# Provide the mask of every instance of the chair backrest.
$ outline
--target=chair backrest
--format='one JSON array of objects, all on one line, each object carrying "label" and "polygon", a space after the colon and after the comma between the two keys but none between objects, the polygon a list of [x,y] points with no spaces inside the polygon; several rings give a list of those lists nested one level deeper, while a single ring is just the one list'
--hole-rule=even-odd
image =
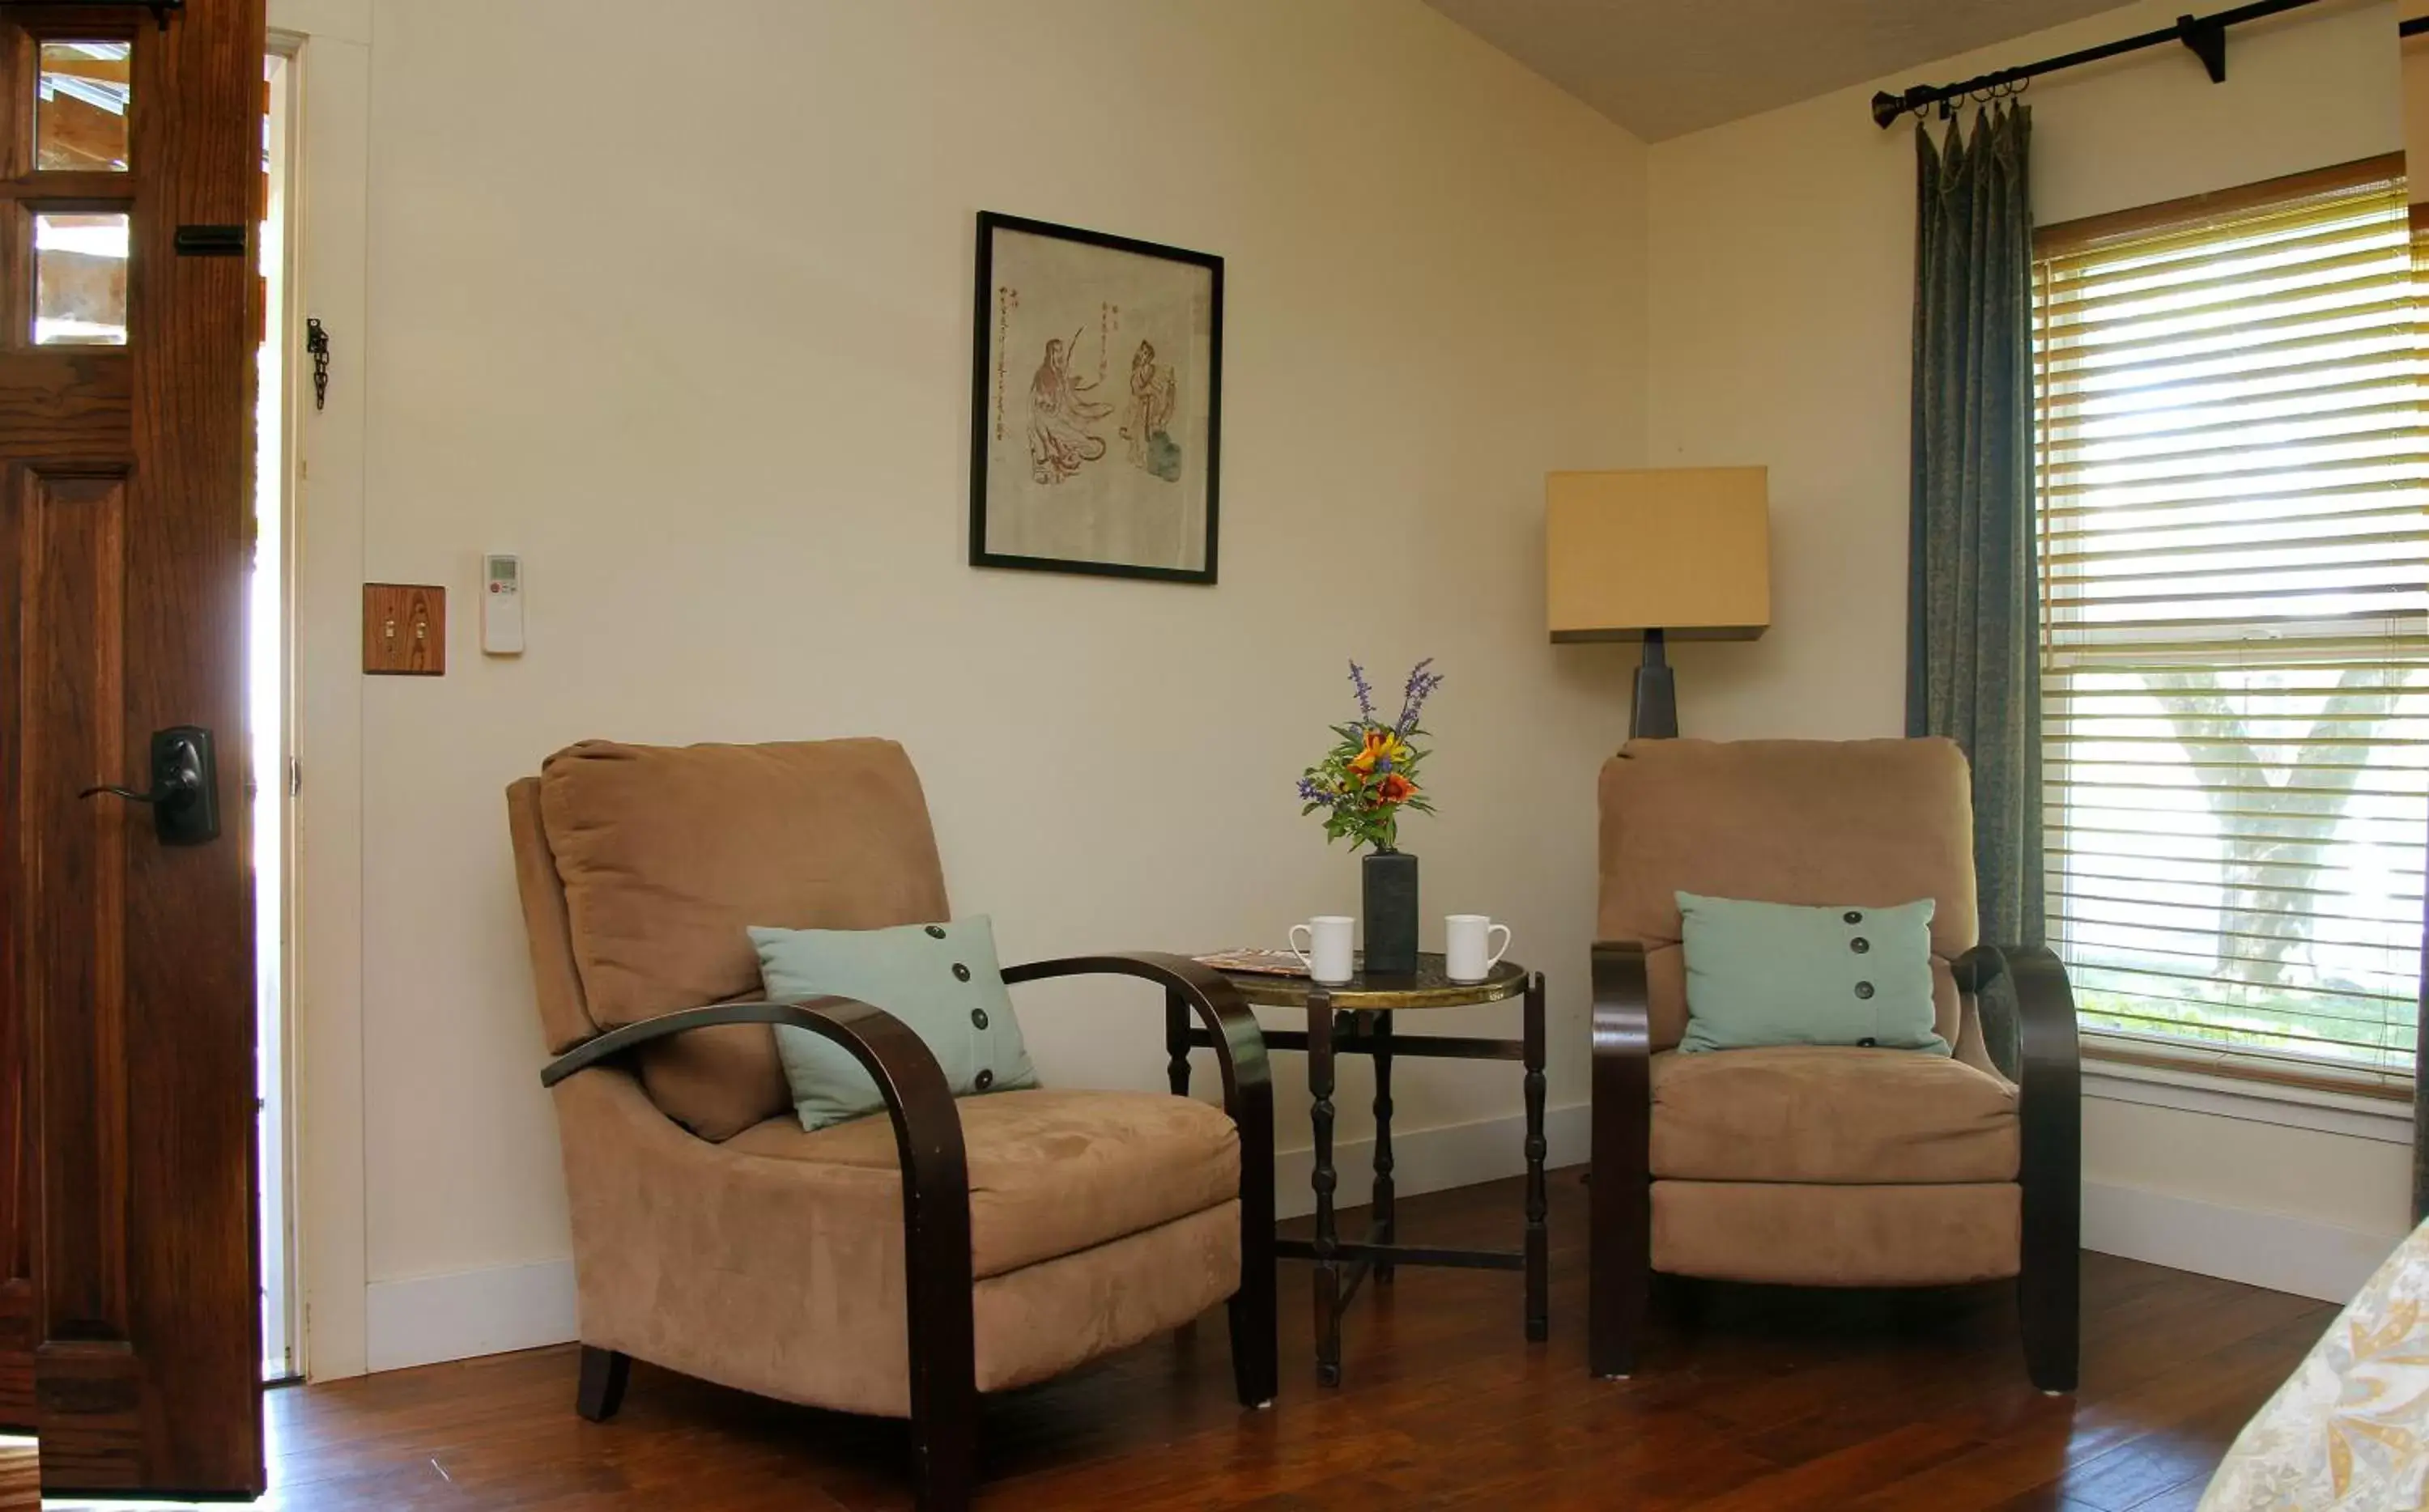
[{"label": "chair backrest", "polygon": [[1603,768],[1600,782],[1600,939],[1641,942],[1646,948],[1649,1028],[1656,1050],[1676,1045],[1686,1024],[1681,918],[1676,892],[1809,906],[1887,907],[1930,896],[1936,903],[1932,927],[1937,1027],[1952,1045],[1959,1045],[1964,1014],[1948,963],[1975,944],[1978,930],[1968,766],[1959,748],[1946,740],[1718,742],[1664,739],[1632,741]]},{"label": "chair backrest", "polygon": [[[869,929],[944,920],[950,913],[923,793],[906,754],[891,740],[858,739],[747,746],[644,747],[593,740],[564,748],[508,789],[508,809],[541,1023],[552,1053],[603,1031],[684,1009],[758,994],[762,983],[747,927]],[[661,1108],[706,1138],[723,1139],[787,1106],[770,1029],[739,1026],[682,1036],[644,1052],[643,1080]]]}]

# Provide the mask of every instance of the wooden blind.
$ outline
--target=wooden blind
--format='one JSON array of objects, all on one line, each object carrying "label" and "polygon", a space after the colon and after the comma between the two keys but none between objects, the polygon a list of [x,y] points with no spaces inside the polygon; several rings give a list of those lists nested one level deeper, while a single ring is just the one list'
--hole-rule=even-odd
[{"label": "wooden blind", "polygon": [[2049,919],[2089,1028],[2233,1050],[2224,1063],[2258,1074],[2324,1062],[2391,1079],[2410,1075],[2421,958],[2424,837],[2429,831],[2429,440],[2404,182],[2400,158],[2372,161],[2172,208],[2045,231],[2039,240],[2034,297]]}]

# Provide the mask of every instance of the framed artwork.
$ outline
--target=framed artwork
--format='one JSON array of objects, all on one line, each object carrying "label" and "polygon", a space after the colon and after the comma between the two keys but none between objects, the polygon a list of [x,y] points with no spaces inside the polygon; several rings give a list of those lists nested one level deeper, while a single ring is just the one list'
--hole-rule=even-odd
[{"label": "framed artwork", "polygon": [[1210,584],[1216,581],[1223,264],[1219,256],[990,212],[978,215],[975,354],[972,417],[970,561],[973,566],[1134,577]]}]

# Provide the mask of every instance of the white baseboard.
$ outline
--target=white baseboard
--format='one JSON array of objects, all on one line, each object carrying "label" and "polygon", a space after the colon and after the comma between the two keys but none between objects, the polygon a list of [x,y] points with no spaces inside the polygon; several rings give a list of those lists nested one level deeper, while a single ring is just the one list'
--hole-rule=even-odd
[{"label": "white baseboard", "polygon": [[[2365,1233],[2285,1215],[2227,1207],[2123,1186],[2086,1184],[2083,1194],[2083,1244],[2088,1249],[2338,1303],[2349,1300],[2404,1236]],[[367,1289],[367,1365],[376,1372],[565,1342],[577,1337],[574,1276],[570,1258],[374,1283]],[[1413,1195],[1516,1175],[1524,1171],[1524,1119],[1512,1116],[1396,1135],[1396,1175],[1401,1195]],[[1555,1168],[1583,1163],[1590,1150],[1590,1110],[1582,1104],[1547,1110],[1548,1163]],[[1283,1218],[1312,1211],[1313,1151],[1299,1148],[1277,1156],[1277,1208]],[[1336,1144],[1337,1201],[1346,1208],[1367,1202],[1371,1187],[1371,1140]]]},{"label": "white baseboard", "polygon": [[565,1259],[371,1283],[366,1290],[367,1370],[378,1372],[565,1342],[577,1338],[576,1291],[572,1260]]},{"label": "white baseboard", "polygon": [[[367,1369],[377,1372],[566,1342],[577,1337],[574,1274],[570,1258],[373,1283],[367,1290]],[[1400,1194],[1412,1195],[1523,1174],[1524,1118],[1510,1117],[1395,1135],[1396,1175]],[[1579,1105],[1547,1110],[1548,1163],[1557,1166],[1583,1161],[1590,1144],[1588,1108]],[[1282,1217],[1312,1211],[1312,1150],[1282,1151],[1277,1158],[1278,1208]],[[1366,1203],[1371,1186],[1371,1140],[1337,1144],[1338,1201],[1345,1207]]]},{"label": "white baseboard", "polygon": [[2082,1192],[2082,1243],[2086,1249],[2341,1304],[2349,1301],[2405,1236],[2362,1232],[2289,1215],[2222,1206],[2130,1187],[2087,1183]]},{"label": "white baseboard", "polygon": [[[1523,1116],[1504,1117],[1422,1130],[1394,1130],[1395,1191],[1403,1197],[1523,1175],[1525,1170]],[[1586,1162],[1591,1149],[1590,1105],[1578,1104],[1546,1109],[1547,1165],[1555,1168]],[[1314,1211],[1313,1150],[1303,1149],[1278,1151],[1276,1166],[1278,1217],[1297,1217]],[[1336,1206],[1360,1207],[1370,1199],[1372,1181],[1372,1140],[1335,1142]]]}]

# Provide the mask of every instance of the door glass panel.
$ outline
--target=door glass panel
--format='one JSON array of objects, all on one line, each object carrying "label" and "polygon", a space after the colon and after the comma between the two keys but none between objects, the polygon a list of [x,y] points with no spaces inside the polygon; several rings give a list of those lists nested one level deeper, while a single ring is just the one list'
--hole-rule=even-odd
[{"label": "door glass panel", "polygon": [[36,169],[49,171],[125,171],[128,165],[131,43],[124,41],[47,41],[40,43],[36,107]]},{"label": "door glass panel", "polygon": [[127,339],[127,275],[130,218],[125,212],[37,212],[33,215],[36,302],[32,338],[36,345],[124,345]]}]

